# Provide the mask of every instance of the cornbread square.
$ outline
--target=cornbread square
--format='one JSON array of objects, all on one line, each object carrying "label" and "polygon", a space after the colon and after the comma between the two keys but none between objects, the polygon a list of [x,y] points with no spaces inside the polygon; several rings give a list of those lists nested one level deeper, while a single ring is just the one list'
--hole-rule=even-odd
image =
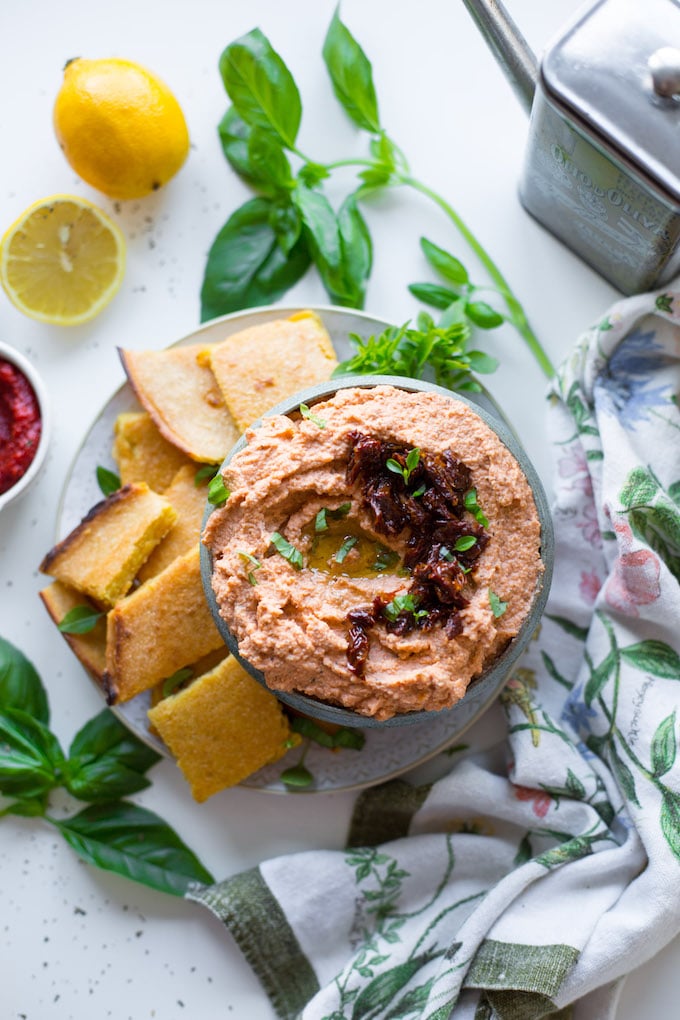
[{"label": "cornbread square", "polygon": [[124,702],[224,644],[214,624],[204,595],[200,572],[199,550],[197,546],[183,556],[176,559],[163,571],[143,584],[111,610],[107,618],[107,640],[106,671],[104,677],[109,703]]},{"label": "cornbread square", "polygon": [[[197,662],[191,664],[187,667],[180,668],[190,670],[191,675],[183,686],[187,684],[203,674],[212,670],[228,656],[229,652],[225,645],[201,657]],[[158,704],[165,696],[163,690],[165,683],[173,674],[170,674],[170,677],[166,677],[151,688],[149,693],[151,706]]]},{"label": "cornbread square", "polygon": [[337,363],[329,336],[318,316],[311,312],[300,312],[288,319],[269,322],[243,330],[204,350],[200,357],[212,370],[223,395],[225,403],[238,427],[242,431],[281,400],[310,385],[329,379]]},{"label": "cornbread square", "polygon": [[42,572],[91,597],[99,606],[111,607],[129,590],[142,564],[175,523],[177,515],[170,503],[162,496],[152,491],[145,482],[124,486],[93,507],[77,527],[45,556],[40,566]]},{"label": "cornbread square", "polygon": [[207,482],[196,483],[196,464],[181,467],[172,482],[164,493],[165,498],[170,502],[177,514],[176,523],[160,544],[156,547],[139,571],[139,580],[145,581],[164,570],[175,558],[184,554],[199,543],[201,526],[207,498]]},{"label": "cornbread square", "polygon": [[229,656],[218,667],[195,680],[190,686],[158,703],[148,714],[150,721],[177,760],[179,766],[190,785],[193,797],[200,802],[221,790],[236,784],[266,764],[278,760],[300,738],[293,739],[287,719],[274,695],[249,676],[233,656]]},{"label": "cornbread square", "polygon": [[118,467],[120,477],[123,484],[145,481],[153,491],[163,493],[170,484],[182,466],[191,463],[185,455],[162,436],[148,412],[127,412],[119,415],[114,425],[114,434],[113,457]]},{"label": "cornbread square", "polygon": [[129,381],[139,401],[148,412],[165,439],[195,461],[220,464],[239,436],[238,430],[225,406],[220,390],[210,369],[196,359],[202,345],[190,345],[158,351],[135,351],[119,349],[119,353]]},{"label": "cornbread square", "polygon": [[[92,677],[101,684],[105,667],[106,651],[106,622],[103,615],[91,631],[83,634],[75,634],[61,633],[64,638],[78,659]],[[39,592],[40,597],[54,623],[58,626],[69,611],[78,606],[87,605],[94,609],[96,608],[78,592],[56,580],[46,588]]]}]

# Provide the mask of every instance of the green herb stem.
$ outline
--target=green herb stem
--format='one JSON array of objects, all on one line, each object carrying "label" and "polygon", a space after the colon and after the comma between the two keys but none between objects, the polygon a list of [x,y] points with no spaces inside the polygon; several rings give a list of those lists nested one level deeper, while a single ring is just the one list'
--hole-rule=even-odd
[{"label": "green herb stem", "polygon": [[512,323],[523,338],[547,377],[552,378],[555,373],[554,366],[529,324],[523,309],[497,265],[451,205],[439,194],[417,179],[409,175],[395,174],[393,180],[417,191],[432,200],[448,217],[482,264],[491,278],[502,294],[510,312]]}]

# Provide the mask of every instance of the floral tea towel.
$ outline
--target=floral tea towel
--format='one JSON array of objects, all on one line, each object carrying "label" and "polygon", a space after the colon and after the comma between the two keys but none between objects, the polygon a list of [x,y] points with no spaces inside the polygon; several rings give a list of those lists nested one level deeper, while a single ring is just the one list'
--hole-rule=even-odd
[{"label": "floral tea towel", "polygon": [[417,788],[398,780],[370,790],[358,799],[347,851],[305,852],[277,859],[193,895],[225,922],[260,978],[280,1018],[308,1020],[600,1020],[614,1015],[621,977],[658,951],[680,928],[680,764],[676,761],[680,687],[680,371],[680,293],[665,292],[623,300],[580,340],[551,387],[549,414],[556,469],[555,531],[557,547],[553,589],[539,635],[502,695],[508,738],[489,751],[461,750],[450,774],[430,787]]}]

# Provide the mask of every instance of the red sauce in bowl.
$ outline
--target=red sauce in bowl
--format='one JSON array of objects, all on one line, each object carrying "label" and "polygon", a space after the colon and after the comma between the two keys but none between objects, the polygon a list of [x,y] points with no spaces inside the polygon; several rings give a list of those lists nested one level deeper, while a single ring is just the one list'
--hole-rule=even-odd
[{"label": "red sauce in bowl", "polygon": [[12,488],[27,471],[38,449],[42,425],[39,404],[32,386],[24,374],[10,361],[0,358],[0,495]]}]

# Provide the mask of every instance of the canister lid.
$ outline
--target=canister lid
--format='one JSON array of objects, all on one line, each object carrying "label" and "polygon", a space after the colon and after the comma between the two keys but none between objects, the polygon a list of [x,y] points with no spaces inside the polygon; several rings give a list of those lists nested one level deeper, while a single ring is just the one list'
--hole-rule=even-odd
[{"label": "canister lid", "polygon": [[550,47],[541,64],[541,77],[547,92],[584,124],[665,191],[672,200],[680,203],[680,1],[672,0],[600,0],[592,6]]}]

